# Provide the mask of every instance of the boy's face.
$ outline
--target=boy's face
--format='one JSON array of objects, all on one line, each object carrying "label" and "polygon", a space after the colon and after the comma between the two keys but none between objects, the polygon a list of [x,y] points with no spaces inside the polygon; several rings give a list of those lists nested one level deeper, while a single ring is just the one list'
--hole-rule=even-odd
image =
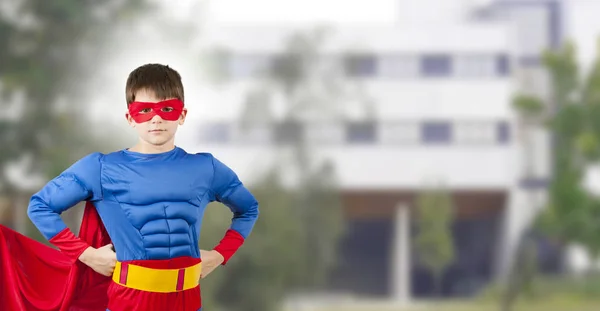
[{"label": "boy's face", "polygon": [[[188,111],[184,108],[177,120],[165,120],[158,114],[155,115],[147,121],[139,122],[139,123],[135,121],[133,116],[128,112],[126,115],[128,121],[131,126],[136,129],[140,138],[151,145],[160,146],[173,141],[174,137],[179,125],[183,125]],[[154,103],[162,102],[163,100],[156,97],[154,92],[146,90],[139,90],[135,95],[135,102]],[[151,109],[146,108],[137,113],[141,115],[148,113],[152,113]],[[166,106],[161,108],[162,111],[172,111],[174,107],[168,107]]]}]

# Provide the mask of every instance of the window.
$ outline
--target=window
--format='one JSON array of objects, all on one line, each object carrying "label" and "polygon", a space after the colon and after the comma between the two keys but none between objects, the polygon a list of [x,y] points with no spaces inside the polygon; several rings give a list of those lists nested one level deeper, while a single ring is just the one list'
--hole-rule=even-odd
[{"label": "window", "polygon": [[421,72],[423,76],[428,77],[446,77],[452,75],[452,61],[449,55],[427,55],[422,57],[421,62]]},{"label": "window", "polygon": [[498,76],[506,76],[510,74],[510,62],[508,56],[503,54],[504,55],[498,55],[496,58],[496,71]]},{"label": "window", "polygon": [[509,142],[510,138],[510,128],[508,122],[502,121],[504,122],[499,122],[497,125],[497,142],[501,144],[505,144]]},{"label": "window", "polygon": [[306,69],[305,59],[299,55],[278,55],[273,57],[272,62],[270,69],[271,73],[276,77],[280,78],[285,77],[289,79],[294,80],[298,79],[300,75],[302,75]]},{"label": "window", "polygon": [[549,180],[547,178],[535,177],[524,177],[519,180],[519,187],[525,190],[538,190],[547,188],[549,184]]},{"label": "window", "polygon": [[478,145],[487,145],[496,143],[496,123],[487,121],[462,121],[454,124],[453,127],[453,141],[455,144]]},{"label": "window", "polygon": [[347,124],[346,130],[346,141],[350,143],[372,143],[376,141],[376,135],[375,124],[372,122],[354,122]]},{"label": "window", "polygon": [[496,63],[496,59],[494,55],[457,55],[454,60],[455,74],[458,78],[480,78],[493,77],[497,75]]},{"label": "window", "polygon": [[414,78],[419,76],[419,59],[417,56],[405,55],[384,55],[379,57],[379,74],[381,77],[392,78]]},{"label": "window", "polygon": [[377,69],[377,60],[374,56],[370,55],[351,55],[345,57],[344,64],[346,75],[352,77],[366,77],[375,76]]},{"label": "window", "polygon": [[293,121],[288,121],[276,125],[274,134],[273,132],[275,141],[280,144],[286,144],[293,143],[297,142],[301,140],[303,134],[302,130],[302,126],[300,123]]},{"label": "window", "polygon": [[382,144],[399,145],[414,145],[420,143],[420,129],[418,121],[398,121],[396,122],[379,122],[379,133],[380,137],[379,140]]},{"label": "window", "polygon": [[540,56],[534,55],[536,56],[523,56],[518,58],[519,65],[522,67],[541,67],[543,66],[542,61]]},{"label": "window", "polygon": [[450,143],[452,135],[451,130],[451,126],[449,122],[426,122],[422,124],[422,128],[421,137],[423,143],[427,144],[431,144]]},{"label": "window", "polygon": [[261,123],[257,122],[251,122],[239,125],[236,132],[236,142],[242,144],[253,144],[257,145],[264,144],[268,144],[272,142],[272,132],[270,124]]},{"label": "window", "polygon": [[314,143],[331,145],[332,144],[340,144],[344,142],[344,136],[345,134],[344,129],[339,123],[327,122],[318,122],[316,123],[308,123],[305,128],[306,132],[307,140]]}]

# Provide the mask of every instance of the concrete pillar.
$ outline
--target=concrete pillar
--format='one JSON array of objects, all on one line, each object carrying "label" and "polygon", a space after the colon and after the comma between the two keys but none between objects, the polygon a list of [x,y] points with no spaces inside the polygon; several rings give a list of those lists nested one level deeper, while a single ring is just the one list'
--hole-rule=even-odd
[{"label": "concrete pillar", "polygon": [[514,260],[519,242],[526,229],[531,225],[546,199],[543,190],[533,191],[516,187],[510,190],[504,214],[502,229],[501,240],[497,265],[496,280],[501,282],[505,281],[509,273]]},{"label": "concrete pillar", "polygon": [[402,303],[409,303],[411,296],[411,247],[410,224],[410,212],[408,204],[399,204],[396,209],[395,214],[395,229],[393,241],[392,254],[392,299],[397,302]]}]

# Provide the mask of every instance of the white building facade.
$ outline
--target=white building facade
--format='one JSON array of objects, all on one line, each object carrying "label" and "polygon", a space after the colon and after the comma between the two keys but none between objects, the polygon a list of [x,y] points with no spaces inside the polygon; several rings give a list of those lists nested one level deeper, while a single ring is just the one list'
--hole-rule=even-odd
[{"label": "white building facade", "polygon": [[[216,154],[243,176],[250,176],[269,163],[272,149],[301,134],[316,145],[314,156],[334,162],[342,192],[346,193],[348,202],[372,202],[347,207],[354,211],[363,210],[351,241],[385,236],[390,247],[380,250],[381,257],[393,259],[383,270],[373,271],[374,281],[363,275],[367,288],[383,281],[384,286],[376,293],[359,286],[342,288],[360,294],[384,294],[405,301],[422,288],[422,277],[413,270],[410,242],[410,213],[415,194],[428,182],[442,182],[453,194],[465,223],[458,228],[459,250],[467,254],[447,278],[460,279],[457,275],[468,275],[469,258],[481,253],[479,270],[460,284],[448,284],[448,295],[469,295],[474,287],[479,286],[504,273],[520,233],[543,200],[543,187],[550,174],[549,157],[550,139],[540,132],[523,131],[511,101],[517,92],[530,92],[547,97],[549,93],[539,55],[542,50],[559,46],[561,39],[560,4],[554,1],[442,1],[445,5],[433,0],[402,0],[397,25],[335,28],[321,47],[323,65],[336,67],[350,85],[356,85],[359,104],[351,100],[341,104],[343,117],[334,120],[313,115],[290,128],[275,121],[260,124],[252,130],[241,130],[231,111],[241,112],[247,94],[257,83],[256,73],[267,69],[284,50],[288,37],[299,30],[292,27],[259,27],[245,26],[220,28],[210,33],[212,44],[224,49],[229,55],[225,60],[229,79],[215,91],[220,105],[199,131],[198,145]],[[376,229],[386,226],[389,230],[376,233]]]}]

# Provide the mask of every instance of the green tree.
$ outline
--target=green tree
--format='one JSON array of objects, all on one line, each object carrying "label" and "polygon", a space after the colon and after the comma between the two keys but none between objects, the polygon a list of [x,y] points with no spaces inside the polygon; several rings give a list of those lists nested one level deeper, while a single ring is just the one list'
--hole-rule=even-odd
[{"label": "green tree", "polygon": [[[293,34],[288,40],[285,51],[276,57],[272,67],[261,73],[262,81],[247,104],[241,119],[249,126],[264,124],[278,125],[280,133],[284,137],[284,147],[275,151],[276,170],[285,176],[292,174],[297,176],[294,180],[295,187],[291,194],[295,215],[305,237],[303,263],[299,268],[303,273],[298,286],[309,288],[323,285],[326,280],[327,272],[335,262],[335,246],[343,230],[340,197],[333,165],[312,156],[315,147],[312,141],[298,128],[304,124],[308,128],[314,119],[326,122],[336,122],[344,119],[342,104],[352,94],[348,94],[349,87],[338,72],[323,67],[321,62],[323,58],[322,47],[331,31],[326,28],[317,28],[310,32]],[[276,95],[283,95],[285,106],[283,118],[276,121],[270,100]]]},{"label": "green tree", "polygon": [[[7,176],[7,168],[18,164],[31,176],[52,177],[85,154],[93,150],[103,151],[116,142],[111,136],[93,133],[87,123],[86,113],[89,108],[85,92],[89,87],[86,82],[91,82],[101,63],[110,57],[105,53],[114,30],[124,23],[131,22],[133,17],[152,8],[143,0],[80,1],[76,0],[42,1],[25,0],[13,1],[13,5],[5,5],[0,8],[0,87],[0,109],[5,112],[0,117],[0,143],[3,147],[0,153],[0,196],[11,198],[25,196]],[[32,235],[38,237],[37,230],[31,230]],[[19,206],[18,213],[23,209]]]},{"label": "green tree", "polygon": [[[330,120],[340,119],[337,109],[330,106],[340,102],[340,96],[333,88],[326,90],[313,88],[315,84],[330,78],[319,70],[318,64],[323,32],[317,31],[313,33],[295,35],[290,40],[284,53],[278,57],[274,66],[259,74],[258,86],[248,93],[240,123],[243,131],[250,131],[256,126],[280,124],[283,132],[291,128],[286,145],[273,148],[275,161],[268,167],[264,176],[252,184],[251,189],[259,201],[261,213],[250,239],[228,264],[227,271],[216,274],[214,284],[211,276],[207,280],[204,291],[208,307],[233,311],[274,310],[291,290],[309,290],[324,286],[329,270],[334,266],[337,242],[343,232],[341,202],[333,165],[319,160],[311,156],[313,148],[310,141],[293,130],[298,125],[314,116],[328,116]],[[222,233],[224,225],[229,221],[225,215],[223,222],[203,229],[203,245],[213,245]],[[283,95],[286,107],[284,119],[276,123],[270,100],[276,95]],[[207,214],[207,218],[218,217],[211,214],[214,207]],[[339,83],[339,80],[330,79],[329,84]],[[221,50],[220,56],[229,54]]]},{"label": "green tree", "polygon": [[600,101],[598,97],[600,90],[600,63],[596,63],[587,75],[582,75],[579,71],[576,59],[576,50],[572,44],[567,44],[559,51],[546,53],[544,60],[550,74],[554,93],[553,103],[542,104],[543,107],[556,107],[554,111],[542,111],[541,114],[548,116],[547,121],[548,127],[554,137],[552,172],[552,180],[550,181],[548,206],[544,209],[537,223],[539,228],[565,242],[582,243],[596,258],[600,250],[600,226],[595,221],[600,215],[600,205],[598,199],[584,188],[583,179],[589,166],[600,159],[598,141],[600,141]]},{"label": "green tree", "polygon": [[509,282],[502,302],[503,310],[511,310],[513,304],[524,286],[529,286],[533,277],[523,277],[532,273],[522,273],[533,269],[528,267],[535,258],[535,245],[531,242],[532,231],[538,230],[564,243],[578,243],[586,247],[593,259],[597,259],[600,254],[600,199],[585,188],[584,177],[589,165],[597,163],[600,157],[600,58],[596,60],[590,71],[586,74],[581,73],[576,58],[576,48],[571,42],[557,50],[544,53],[543,62],[550,76],[552,95],[549,101],[527,94],[517,94],[514,104],[522,120],[528,120],[531,126],[545,126],[553,137],[551,170],[552,174],[548,190],[548,202],[532,226],[522,234],[511,270]]},{"label": "green tree", "polygon": [[415,247],[421,263],[430,270],[435,280],[436,292],[440,294],[443,277],[443,273],[448,266],[453,262],[455,254],[452,227],[454,219],[454,208],[450,193],[441,187],[423,191],[419,194],[416,202],[417,212],[416,224],[418,232],[414,239]]},{"label": "green tree", "polygon": [[[62,0],[58,1],[20,1],[17,7],[4,6],[0,16],[0,60],[0,81],[2,86],[3,104],[12,107],[15,117],[2,120],[0,138],[4,147],[0,161],[2,170],[16,158],[31,156],[32,171],[46,173],[52,170],[49,166],[53,159],[52,155],[63,149],[64,144],[71,142],[69,154],[61,154],[61,158],[70,154],[79,154],[89,146],[88,132],[84,131],[86,120],[82,114],[88,107],[85,102],[85,84],[94,74],[95,64],[105,58],[102,47],[106,44],[113,29],[129,15],[143,8],[144,0],[112,1],[95,2],[91,1]],[[3,187],[8,186],[5,174],[1,174]]]}]

